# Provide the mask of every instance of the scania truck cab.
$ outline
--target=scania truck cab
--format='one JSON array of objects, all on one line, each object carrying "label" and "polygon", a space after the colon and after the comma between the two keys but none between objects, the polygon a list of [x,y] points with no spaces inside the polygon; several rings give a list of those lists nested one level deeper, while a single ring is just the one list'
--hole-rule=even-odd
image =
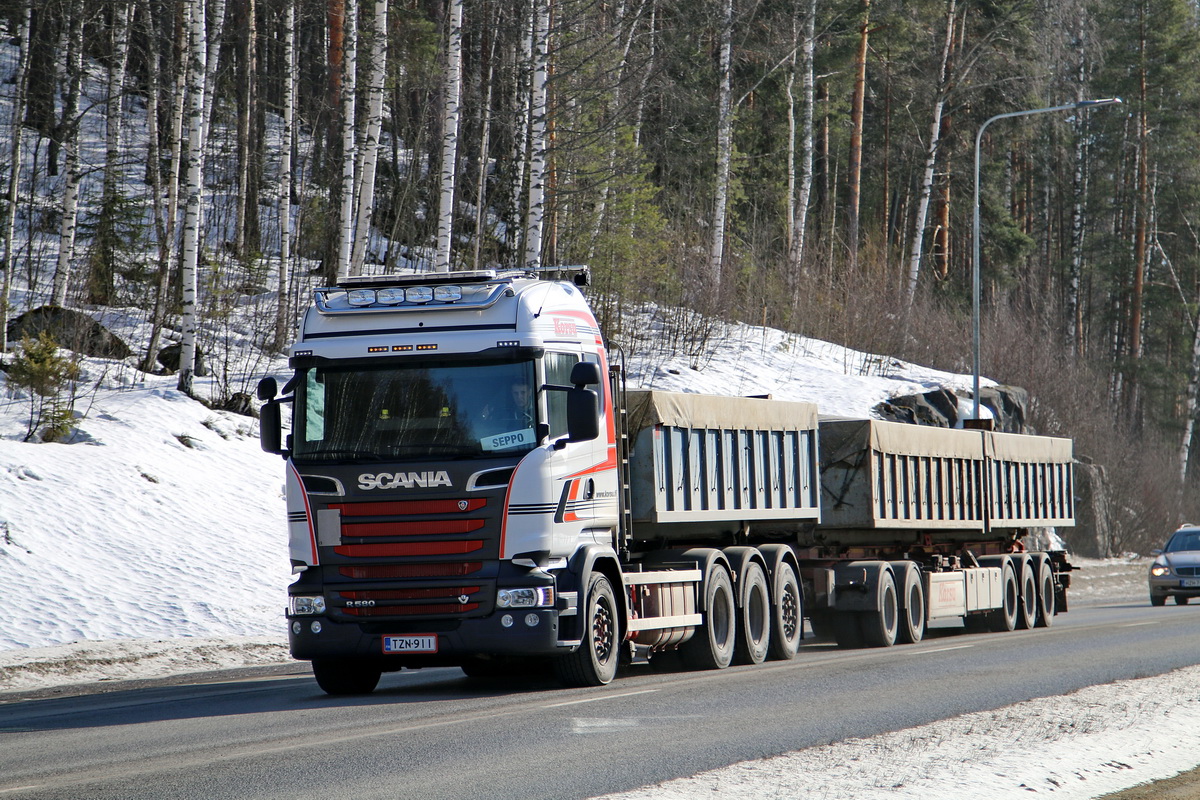
[{"label": "scania truck cab", "polygon": [[[286,486],[291,561],[298,578],[289,589],[289,642],[294,657],[312,660],[317,679],[329,692],[369,691],[384,670],[446,663],[483,672],[507,656],[561,655],[579,647],[580,631],[562,619],[577,615],[581,574],[590,574],[605,558],[619,575],[613,537],[617,522],[616,448],[605,354],[598,326],[578,288],[588,273],[578,268],[548,279],[521,272],[465,272],[348,279],[317,292],[290,353],[291,376],[279,398],[273,379],[262,383],[264,448],[287,457]],[[281,443],[279,404],[291,400],[292,432]]]}]

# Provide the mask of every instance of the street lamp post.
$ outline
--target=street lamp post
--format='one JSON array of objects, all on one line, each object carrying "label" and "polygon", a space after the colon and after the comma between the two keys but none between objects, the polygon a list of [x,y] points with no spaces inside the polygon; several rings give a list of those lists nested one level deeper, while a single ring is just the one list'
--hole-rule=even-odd
[{"label": "street lamp post", "polygon": [[975,140],[974,163],[974,186],[972,264],[972,325],[974,421],[980,420],[980,297],[981,293],[980,264],[980,146],[984,131],[991,123],[1001,119],[1070,110],[1083,110],[1098,106],[1123,103],[1120,97],[1087,100],[1051,107],[1003,113],[990,117],[979,127]]}]

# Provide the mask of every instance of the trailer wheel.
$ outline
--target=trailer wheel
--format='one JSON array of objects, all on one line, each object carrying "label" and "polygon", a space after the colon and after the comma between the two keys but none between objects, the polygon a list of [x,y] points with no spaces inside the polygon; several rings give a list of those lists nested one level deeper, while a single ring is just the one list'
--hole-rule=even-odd
[{"label": "trailer wheel", "polygon": [[903,643],[915,643],[922,640],[926,627],[926,609],[924,589],[919,570],[915,569],[908,569],[905,574],[906,587],[904,591],[905,604],[901,615],[898,636],[898,640]]},{"label": "trailer wheel", "polygon": [[1014,630],[1018,613],[1019,595],[1015,572],[1010,561],[1005,561],[1002,573],[1002,607],[988,613],[986,618],[988,627],[992,632],[1002,632]]},{"label": "trailer wheel", "polygon": [[705,579],[704,586],[703,624],[688,641],[681,645],[680,652],[686,666],[696,669],[722,669],[730,665],[734,654],[736,634],[736,609],[729,572],[723,564],[714,563]]},{"label": "trailer wheel", "polygon": [[863,641],[867,647],[888,647],[895,644],[898,634],[900,614],[895,582],[892,572],[885,569],[880,572],[879,581],[879,608],[873,611],[859,612]]},{"label": "trailer wheel", "polygon": [[1025,559],[1020,565],[1019,597],[1015,627],[1021,629],[1030,629],[1035,626],[1038,614],[1037,589],[1037,584],[1031,560]]},{"label": "trailer wheel", "polygon": [[602,573],[594,572],[589,580],[584,614],[585,626],[583,641],[576,650],[555,660],[554,665],[559,680],[567,686],[597,686],[609,684],[615,676],[618,664],[620,632],[616,599],[610,581]]},{"label": "trailer wheel", "polygon": [[771,624],[769,657],[773,660],[790,660],[797,654],[803,631],[803,604],[801,591],[794,568],[786,561],[781,561],[775,571],[771,596]]},{"label": "trailer wheel", "polygon": [[759,563],[751,561],[744,566],[741,577],[741,601],[738,611],[735,659],[739,664],[759,664],[765,660],[771,639],[772,611],[765,573]]},{"label": "trailer wheel", "polygon": [[368,694],[374,691],[382,675],[382,668],[377,660],[365,658],[322,658],[312,660],[312,667],[315,679],[322,690],[331,695],[347,695]]},{"label": "trailer wheel", "polygon": [[1056,591],[1053,570],[1048,560],[1041,560],[1038,571],[1038,612],[1036,624],[1039,627],[1048,627],[1052,624],[1056,611]]}]

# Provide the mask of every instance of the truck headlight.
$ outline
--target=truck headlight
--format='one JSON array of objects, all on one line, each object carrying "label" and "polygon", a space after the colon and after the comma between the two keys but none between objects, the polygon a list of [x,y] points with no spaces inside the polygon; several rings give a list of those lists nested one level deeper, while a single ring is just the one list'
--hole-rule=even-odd
[{"label": "truck headlight", "polygon": [[320,595],[315,596],[291,596],[289,599],[289,614],[293,616],[306,615],[317,615],[326,613],[326,607],[325,598]]},{"label": "truck headlight", "polygon": [[554,589],[550,586],[503,589],[498,590],[496,605],[500,608],[523,608],[552,607],[554,603]]}]

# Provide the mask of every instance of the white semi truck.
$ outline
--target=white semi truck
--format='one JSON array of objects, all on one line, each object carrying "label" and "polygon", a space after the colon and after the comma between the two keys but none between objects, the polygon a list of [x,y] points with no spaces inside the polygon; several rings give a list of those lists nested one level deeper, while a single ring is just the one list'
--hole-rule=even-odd
[{"label": "white semi truck", "polygon": [[[491,675],[546,662],[569,685],[606,685],[622,664],[643,663],[670,651],[695,669],[794,657],[805,625],[848,648],[920,641],[930,621],[962,619],[967,626],[1000,631],[1049,624],[1065,606],[1071,568],[1062,552],[1026,549],[1032,530],[1073,525],[1072,444],[1064,439],[906,425],[875,420],[825,420],[807,403],[625,389],[581,289],[588,275],[582,268],[539,273],[482,271],[350,278],[316,293],[289,354],[293,375],[280,392],[273,377],[260,382],[262,447],[285,457],[288,524],[293,572],[287,615],[292,656],[311,661],[318,684],[331,694],[371,692],[385,670],[458,665],[469,675]],[[283,435],[281,404],[292,404],[290,433]]]}]

